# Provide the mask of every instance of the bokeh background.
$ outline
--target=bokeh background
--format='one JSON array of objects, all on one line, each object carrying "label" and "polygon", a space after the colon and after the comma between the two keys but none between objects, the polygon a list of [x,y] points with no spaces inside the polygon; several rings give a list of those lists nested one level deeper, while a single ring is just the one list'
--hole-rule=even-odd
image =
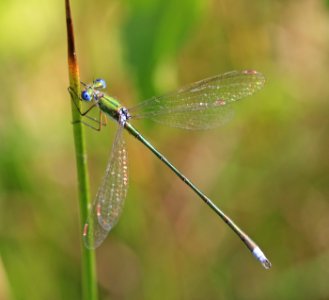
[{"label": "bokeh background", "polygon": [[[143,99],[168,92],[193,81],[231,70],[256,69],[265,74],[267,81],[264,90],[236,105],[235,118],[228,124],[215,130],[194,132],[167,128],[145,121],[135,122],[136,127],[181,170],[258,242],[273,263],[271,271],[265,271],[226,225],[140,143],[126,135],[129,152],[130,186],[123,214],[118,224],[97,252],[100,299],[329,299],[329,255],[329,117],[329,5],[328,1],[303,0],[299,1],[183,0],[72,1],[78,58],[82,80],[89,81],[96,77],[104,77],[108,83],[108,91],[130,107]],[[0,5],[0,222],[1,228],[0,299],[81,299],[80,253],[81,241],[78,208],[76,175],[68,84],[64,1],[37,1],[1,0]],[[116,127],[110,123],[101,133],[86,129],[92,195],[94,196],[104,171]]]}]

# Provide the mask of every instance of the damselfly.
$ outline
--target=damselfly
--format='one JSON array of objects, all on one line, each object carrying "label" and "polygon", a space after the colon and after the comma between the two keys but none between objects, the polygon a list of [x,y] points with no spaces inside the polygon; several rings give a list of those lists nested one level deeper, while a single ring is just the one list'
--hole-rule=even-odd
[{"label": "damselfly", "polygon": [[[104,79],[96,79],[90,84],[83,84],[83,89],[80,100],[90,102],[91,106],[84,112],[80,111],[77,104],[75,103],[81,115],[93,119],[86,113],[98,106],[100,116],[98,122],[99,126],[97,130],[101,130],[103,113],[118,123],[118,127],[106,171],[92,206],[84,227],[83,234],[84,243],[87,248],[96,248],[103,242],[109,232],[117,222],[120,216],[127,193],[128,179],[127,153],[123,136],[124,129],[146,146],[151,151],[187,185],[236,233],[252,253],[267,270],[271,267],[271,263],[253,240],[247,235],[199,189],[131,125],[130,121],[139,118],[148,118],[160,123],[175,127],[190,129],[206,129],[215,127],[222,124],[230,118],[232,112],[231,107],[237,101],[261,89],[265,82],[264,76],[259,72],[252,70],[235,71],[216,76],[196,82],[177,91],[166,95],[149,99],[130,109],[126,108],[116,99],[108,95],[103,91],[106,87]],[[93,127],[88,123],[81,121],[87,125]]]}]

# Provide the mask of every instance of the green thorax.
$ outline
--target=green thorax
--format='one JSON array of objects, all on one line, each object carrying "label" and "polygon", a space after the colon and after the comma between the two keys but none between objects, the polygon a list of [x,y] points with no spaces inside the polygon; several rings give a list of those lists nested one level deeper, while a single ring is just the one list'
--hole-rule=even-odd
[{"label": "green thorax", "polygon": [[112,97],[106,94],[103,95],[103,96],[99,98],[98,103],[98,105],[102,112],[103,112],[112,118],[116,120],[118,120],[119,115],[119,111],[122,107],[122,106],[119,102],[119,101]]}]

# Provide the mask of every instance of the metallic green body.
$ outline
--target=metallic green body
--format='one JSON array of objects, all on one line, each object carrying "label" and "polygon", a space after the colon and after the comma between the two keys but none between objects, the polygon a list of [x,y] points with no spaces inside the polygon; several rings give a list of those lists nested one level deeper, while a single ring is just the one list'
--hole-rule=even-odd
[{"label": "metallic green body", "polygon": [[[222,211],[200,190],[184,175],[162,154],[147,140],[146,140],[128,121],[124,123],[124,128],[133,136],[143,144],[163,162],[167,166],[187,185],[227,224],[241,239],[252,253],[257,246],[255,242],[244,232]],[[99,98],[98,105],[102,112],[109,116],[115,120],[120,123],[120,109],[123,108],[119,101],[114,98],[105,94]]]},{"label": "metallic green body", "polygon": [[[219,126],[229,115],[226,105],[250,95],[261,88],[265,81],[264,76],[256,71],[232,72],[212,77],[195,83],[167,96],[150,99],[144,103],[145,114],[136,115],[134,108],[129,111],[116,99],[102,92],[106,86],[104,79],[95,79],[91,85],[83,85],[87,88],[82,91],[81,98],[86,101],[94,101],[93,105],[85,112],[80,114],[85,115],[94,107],[99,107],[100,111],[117,122],[119,126],[113,148],[112,157],[108,165],[105,177],[97,195],[95,203],[91,212],[91,224],[94,219],[97,225],[96,230],[91,232],[96,236],[97,242],[101,243],[116,221],[120,213],[123,201],[126,196],[127,177],[126,152],[121,137],[122,128],[124,128],[150,150],[207,204],[239,237],[257,259],[267,269],[271,268],[271,264],[254,241],[244,232],[198,188],[184,175],[163,155],[130,124],[132,117],[130,112],[135,116],[148,117],[158,122],[158,116],[162,115],[164,124],[168,124],[177,127],[189,129],[203,129],[210,128],[214,125]],[[89,220],[85,225],[84,236],[88,234]],[[100,127],[95,129],[100,130],[102,123],[100,118]]]},{"label": "metallic green body", "polygon": [[119,102],[119,101],[114,98],[104,94],[103,96],[99,98],[98,105],[102,112],[103,112],[110,117],[117,121],[118,121],[119,115],[119,111],[122,106]]}]

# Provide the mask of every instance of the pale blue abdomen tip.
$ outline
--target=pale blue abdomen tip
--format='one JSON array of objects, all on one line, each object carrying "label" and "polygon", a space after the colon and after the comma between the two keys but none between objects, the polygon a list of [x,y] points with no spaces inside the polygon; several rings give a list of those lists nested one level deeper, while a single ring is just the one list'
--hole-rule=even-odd
[{"label": "pale blue abdomen tip", "polygon": [[259,247],[256,247],[252,252],[252,253],[256,258],[257,260],[261,262],[261,263],[265,269],[269,269],[271,268],[271,264],[269,260],[266,257]]}]

